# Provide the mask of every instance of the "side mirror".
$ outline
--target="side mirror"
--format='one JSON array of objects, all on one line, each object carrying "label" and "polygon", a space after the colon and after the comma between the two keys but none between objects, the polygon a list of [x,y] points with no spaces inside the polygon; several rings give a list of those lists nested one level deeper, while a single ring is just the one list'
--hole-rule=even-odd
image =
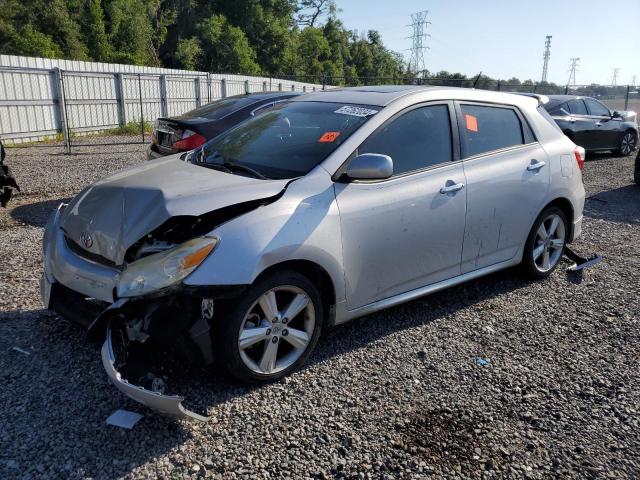
[{"label": "side mirror", "polygon": [[622,113],[621,115],[618,111],[614,111],[611,115],[612,118],[622,118]]},{"label": "side mirror", "polygon": [[353,158],[348,165],[345,174],[349,179],[358,180],[376,180],[387,179],[393,175],[393,162],[390,156],[380,154],[366,153]]}]

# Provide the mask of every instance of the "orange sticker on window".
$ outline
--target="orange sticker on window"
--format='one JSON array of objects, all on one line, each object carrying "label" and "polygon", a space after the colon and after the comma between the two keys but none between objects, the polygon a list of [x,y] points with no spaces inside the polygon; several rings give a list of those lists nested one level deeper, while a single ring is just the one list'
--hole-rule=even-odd
[{"label": "orange sticker on window", "polygon": [[323,134],[318,141],[320,143],[329,143],[333,142],[340,136],[340,132],[331,131]]},{"label": "orange sticker on window", "polygon": [[466,129],[473,132],[478,132],[478,126],[477,117],[467,114],[465,116],[466,125]]}]

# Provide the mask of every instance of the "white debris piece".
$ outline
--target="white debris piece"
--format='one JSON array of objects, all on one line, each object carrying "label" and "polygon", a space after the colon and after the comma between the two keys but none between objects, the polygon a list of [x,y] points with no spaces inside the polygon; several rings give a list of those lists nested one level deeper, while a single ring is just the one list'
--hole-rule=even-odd
[{"label": "white debris piece", "polygon": [[115,411],[106,419],[106,424],[128,429],[132,429],[135,425],[144,416],[138,413],[120,409]]},{"label": "white debris piece", "polygon": [[15,346],[12,349],[18,352],[26,355],[30,355],[30,352],[19,347]]}]

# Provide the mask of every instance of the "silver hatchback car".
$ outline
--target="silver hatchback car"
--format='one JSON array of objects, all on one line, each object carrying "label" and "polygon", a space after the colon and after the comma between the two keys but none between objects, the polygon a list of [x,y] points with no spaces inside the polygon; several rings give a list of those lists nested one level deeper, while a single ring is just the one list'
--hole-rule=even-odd
[{"label": "silver hatchback car", "polygon": [[548,276],[558,264],[565,245],[580,235],[585,194],[581,174],[585,152],[565,137],[535,98],[469,89],[400,86],[347,88],[303,95],[245,122],[191,152],[135,167],[95,183],[51,215],[44,236],[45,267],[40,288],[44,305],[86,325],[92,338],[103,339],[102,360],[109,376],[123,393],[163,413],[205,419],[181,406],[182,397],[168,393],[167,379],[153,375],[153,365],[165,350],[174,350],[206,365],[217,361],[230,375],[244,382],[260,383],[279,379],[301,365],[313,350],[322,329],[517,264],[536,279]]}]

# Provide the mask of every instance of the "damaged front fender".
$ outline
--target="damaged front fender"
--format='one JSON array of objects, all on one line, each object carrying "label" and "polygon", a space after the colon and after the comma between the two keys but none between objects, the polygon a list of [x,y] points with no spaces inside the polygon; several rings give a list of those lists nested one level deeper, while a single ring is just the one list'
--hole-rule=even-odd
[{"label": "damaged front fender", "polygon": [[115,369],[116,359],[113,348],[111,327],[107,327],[106,338],[101,350],[102,362],[107,374],[114,385],[124,394],[135,401],[139,402],[152,409],[167,415],[180,418],[189,418],[204,422],[208,421],[210,417],[200,415],[187,409],[182,405],[183,397],[176,395],[168,395],[131,384]]}]

